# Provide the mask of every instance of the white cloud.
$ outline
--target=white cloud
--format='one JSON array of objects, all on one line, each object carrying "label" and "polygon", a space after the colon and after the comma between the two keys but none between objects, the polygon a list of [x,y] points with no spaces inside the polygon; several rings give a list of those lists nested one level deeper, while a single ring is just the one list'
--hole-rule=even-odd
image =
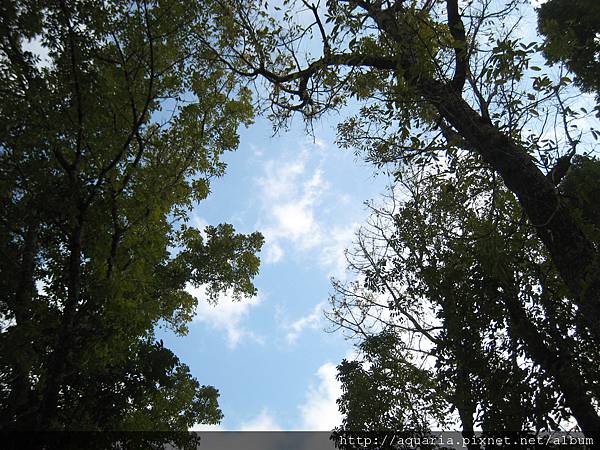
[{"label": "white cloud", "polygon": [[286,335],[286,342],[291,345],[296,342],[303,330],[308,328],[313,329],[317,329],[323,317],[323,311],[324,303],[322,302],[315,306],[311,312],[306,316],[300,318],[290,324],[286,327],[289,331]]},{"label": "white cloud", "polygon": [[316,137],[315,136],[314,143],[317,147],[319,150],[324,151],[328,149],[328,144],[322,139],[318,137]]},{"label": "white cloud", "polygon": [[240,425],[240,431],[281,431],[281,427],[277,423],[276,421],[271,415],[266,408],[263,408],[257,416],[253,418],[248,421],[244,422]]},{"label": "white cloud", "polygon": [[251,143],[250,142],[249,146],[254,155],[254,156],[261,157],[264,155],[264,149],[261,147],[259,147]]},{"label": "white cloud", "polygon": [[[326,270],[329,277],[344,278],[346,263],[344,250],[352,244],[357,223],[353,220],[346,219],[356,215],[351,212],[340,214],[339,205],[352,204],[352,197],[345,192],[337,192],[332,190],[325,171],[327,157],[323,154],[328,145],[322,140],[317,138],[310,146],[306,145],[293,153],[285,151],[285,156],[267,161],[260,177],[256,180],[262,201],[262,220],[255,226],[262,231],[266,241],[263,253],[263,261],[268,264],[280,263],[288,252],[312,252],[311,257],[315,258],[315,264]],[[326,205],[337,204],[337,211]]]},{"label": "white cloud", "polygon": [[309,156],[308,149],[303,148],[294,159],[271,160],[266,163],[263,175],[257,181],[263,201],[263,211],[264,223],[258,226],[266,237],[265,256],[265,263],[275,263],[280,261],[285,253],[281,243],[289,242],[295,245],[298,249],[305,250],[313,248],[323,239],[323,230],[317,219],[316,209],[329,185],[323,180],[323,171],[319,168],[306,169]]},{"label": "white cloud", "polygon": [[283,257],[285,253],[281,246],[276,242],[271,242],[266,245],[264,251],[264,255],[262,258],[263,261],[268,264],[274,264],[280,261]]},{"label": "white cloud", "polygon": [[188,285],[187,291],[198,298],[198,305],[196,311],[196,315],[193,320],[195,322],[202,322],[208,324],[215,329],[225,331],[227,335],[227,340],[229,348],[234,348],[241,342],[242,338],[249,338],[259,343],[262,343],[262,338],[244,327],[243,322],[249,314],[251,308],[260,304],[262,300],[260,295],[247,299],[243,298],[238,301],[234,300],[229,293],[220,295],[216,304],[209,303],[207,297],[205,287],[194,288]]},{"label": "white cloud", "polygon": [[341,384],[336,378],[337,370],[335,365],[330,362],[325,362],[317,371],[319,382],[317,386],[311,386],[308,391],[304,402],[300,406],[301,416],[302,422],[301,429],[309,431],[329,431],[341,424],[342,416],[338,409],[336,401],[342,394]]},{"label": "white cloud", "polygon": [[279,205],[275,205],[273,209],[273,214],[277,222],[277,228],[271,232],[273,235],[289,238],[295,241],[302,241],[304,247],[311,247],[314,242],[314,238],[311,234],[312,231],[317,231],[313,211],[302,201],[297,203],[287,203]]},{"label": "white cloud", "polygon": [[284,160],[270,160],[265,164],[264,175],[258,179],[258,184],[262,189],[264,196],[271,200],[276,200],[285,199],[296,194],[298,177],[302,175],[305,171],[308,153],[305,149],[300,152],[295,160],[285,162]]},{"label": "white cloud", "polygon": [[[310,385],[306,393],[304,400],[298,407],[300,414],[299,426],[292,428],[296,431],[330,431],[342,423],[342,416],[338,409],[336,401],[342,394],[341,384],[336,378],[338,368],[331,362],[326,362],[316,370],[317,383]],[[275,417],[271,414],[266,406],[254,417],[244,422],[238,427],[238,431],[281,431],[282,428]]]}]

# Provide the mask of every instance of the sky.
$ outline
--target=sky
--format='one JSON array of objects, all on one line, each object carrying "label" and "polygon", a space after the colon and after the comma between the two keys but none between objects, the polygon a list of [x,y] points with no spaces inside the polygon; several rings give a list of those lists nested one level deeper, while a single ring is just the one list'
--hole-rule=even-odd
[{"label": "sky", "polygon": [[217,305],[208,305],[202,289],[189,289],[199,300],[197,312],[186,337],[177,336],[167,330],[159,330],[157,335],[191,370],[200,383],[215,386],[220,392],[219,403],[225,417],[219,426],[195,426],[199,430],[329,430],[342,423],[335,400],[342,394],[336,378],[336,366],[353,352],[352,342],[346,341],[340,333],[332,333],[330,323],[324,318],[323,310],[329,308],[328,297],[332,291],[330,279],[345,277],[344,250],[351,245],[355,231],[368,217],[364,202],[384,192],[388,179],[355,156],[352,150],[342,150],[335,145],[335,116],[315,125],[313,136],[308,135],[301,121],[294,122],[288,131],[275,136],[268,121],[261,119],[246,129],[242,129],[239,150],[226,155],[227,173],[221,178],[213,181],[211,195],[194,209],[190,221],[198,227],[225,222],[232,223],[238,232],[248,233],[257,230],[264,234],[265,242],[261,254],[261,270],[255,281],[259,293],[254,297],[236,302],[226,295],[221,296]]}]

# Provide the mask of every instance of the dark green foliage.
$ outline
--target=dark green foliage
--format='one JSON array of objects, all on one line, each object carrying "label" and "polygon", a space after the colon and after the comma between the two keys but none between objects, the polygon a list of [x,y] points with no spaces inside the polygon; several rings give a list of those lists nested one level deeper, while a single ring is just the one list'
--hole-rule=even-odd
[{"label": "dark green foliage", "polygon": [[595,0],[549,0],[540,6],[538,10],[538,28],[545,38],[544,53],[550,62],[562,61],[576,76],[575,81],[585,91],[594,92],[600,97],[600,3]]},{"label": "dark green foliage", "polygon": [[405,429],[421,431],[427,431],[432,421],[444,423],[446,413],[445,408],[444,396],[430,371],[416,367],[410,360],[410,356],[404,353],[403,344],[393,332],[386,331],[370,336],[359,344],[364,358],[359,361],[343,361],[338,367],[338,379],[342,384],[344,392],[338,402],[341,412],[344,416],[344,429],[358,432],[363,431],[400,430]]},{"label": "dark green foliage", "polygon": [[[369,224],[360,232],[356,249],[349,260],[360,281],[344,285],[336,282],[331,319],[342,328],[355,332],[360,339],[358,362],[344,362],[339,367],[339,376],[345,390],[339,405],[345,414],[344,429],[365,428],[370,430],[452,428],[452,420],[458,420],[465,436],[479,428],[485,432],[559,430],[578,400],[562,393],[575,388],[570,383],[579,383],[596,402],[599,397],[597,364],[600,354],[569,302],[569,294],[534,235],[522,219],[520,207],[509,193],[485,170],[463,155],[449,173],[404,176],[404,201],[389,197],[382,208],[374,208]],[[598,162],[577,157],[561,188],[586,198],[584,186],[574,187],[581,180],[588,180],[590,190],[596,183],[590,178]],[[545,354],[558,356],[554,362],[544,358]]]},{"label": "dark green foliage", "polygon": [[[251,122],[250,93],[204,51],[203,43],[218,41],[215,16],[220,5],[190,1],[68,1],[2,1],[0,29],[0,202],[3,217],[0,226],[0,427],[8,429],[163,430],[186,430],[196,422],[217,423],[221,416],[214,387],[201,386],[174,354],[155,341],[154,328],[162,324],[184,334],[198,300],[187,292],[188,286],[206,285],[210,298],[228,289],[238,298],[256,293],[252,281],[258,270],[261,234],[239,235],[227,223],[199,231],[186,225],[191,208],[210,192],[210,180],[225,173],[221,155],[238,147],[238,125]],[[28,40],[48,53],[46,62],[27,49]]]},{"label": "dark green foliage", "polygon": [[591,240],[600,246],[600,185],[597,180],[600,180],[600,160],[593,158],[576,155],[573,160],[565,179],[560,185],[560,189],[568,202],[574,208],[578,215],[581,223]]}]

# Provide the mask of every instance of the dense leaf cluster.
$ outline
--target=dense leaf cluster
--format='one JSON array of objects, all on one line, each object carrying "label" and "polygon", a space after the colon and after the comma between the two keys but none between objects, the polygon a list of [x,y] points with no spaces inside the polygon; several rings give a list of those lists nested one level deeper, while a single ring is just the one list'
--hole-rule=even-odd
[{"label": "dense leaf cluster", "polygon": [[540,6],[538,16],[538,28],[545,38],[544,53],[551,62],[564,62],[570,71],[576,75],[576,82],[584,91],[593,92],[600,96],[600,5],[595,0],[578,0],[574,1],[556,0],[550,0]]}]

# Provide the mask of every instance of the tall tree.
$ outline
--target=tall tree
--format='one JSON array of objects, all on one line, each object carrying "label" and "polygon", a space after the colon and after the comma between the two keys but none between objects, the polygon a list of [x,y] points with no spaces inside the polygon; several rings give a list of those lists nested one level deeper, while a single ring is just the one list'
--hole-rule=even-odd
[{"label": "tall tree", "polygon": [[[556,187],[582,140],[570,128],[573,111],[562,94],[570,82],[566,76],[555,79],[532,62],[542,51],[536,42],[524,42],[516,34],[522,13],[521,2],[517,0],[498,1],[478,0],[461,4],[456,0],[360,0],[326,1],[326,9],[306,1],[285,3],[287,9],[274,20],[264,4],[241,0],[231,3],[227,26],[238,30],[228,52],[214,53],[225,63],[245,76],[266,79],[270,88],[269,104],[275,117],[284,120],[296,110],[311,118],[340,107],[353,97],[363,104],[360,113],[340,124],[341,144],[366,149],[368,158],[379,164],[451,156],[458,147],[478,155],[516,197],[568,288],[581,320],[599,344],[600,334],[595,318],[600,316],[600,263],[598,246],[582,228]],[[557,123],[565,131],[557,139],[547,138],[549,123]]]},{"label": "tall tree", "polygon": [[[349,263],[358,278],[348,284],[336,283],[330,320],[359,339],[365,362],[344,362],[338,369],[345,388],[339,405],[347,415],[344,426],[352,430],[358,421],[369,429],[410,429],[443,424],[444,414],[455,410],[465,437],[472,437],[476,426],[485,432],[514,431],[548,431],[560,429],[562,421],[572,415],[586,434],[597,438],[600,420],[595,404],[599,400],[597,363],[599,354],[586,329],[581,327],[567,290],[552,265],[546,252],[522,219],[520,206],[478,160],[463,155],[448,172],[414,175],[404,181],[404,201],[393,195],[382,208],[374,208],[369,224],[359,233],[355,250],[350,253]],[[590,181],[600,166],[598,161],[579,158],[560,188],[574,207],[588,218],[594,217],[584,199],[589,199]],[[599,222],[595,218],[579,222],[598,238]],[[426,394],[415,400],[419,391]]]},{"label": "tall tree", "polygon": [[2,320],[0,338],[0,421],[2,429],[185,430],[195,422],[216,423],[221,419],[216,388],[200,385],[175,355],[154,338],[154,328],[162,323],[183,334],[198,301],[186,291],[186,285],[207,285],[210,299],[226,289],[238,297],[255,294],[252,278],[258,271],[261,234],[238,235],[229,224],[198,230],[186,224],[191,207],[208,195],[210,180],[225,173],[221,155],[237,147],[237,126],[251,122],[250,93],[204,49],[202,41],[218,45],[216,30],[218,3],[187,1],[30,1],[2,1],[0,20],[0,180],[2,219],[0,226],[0,312]]}]

